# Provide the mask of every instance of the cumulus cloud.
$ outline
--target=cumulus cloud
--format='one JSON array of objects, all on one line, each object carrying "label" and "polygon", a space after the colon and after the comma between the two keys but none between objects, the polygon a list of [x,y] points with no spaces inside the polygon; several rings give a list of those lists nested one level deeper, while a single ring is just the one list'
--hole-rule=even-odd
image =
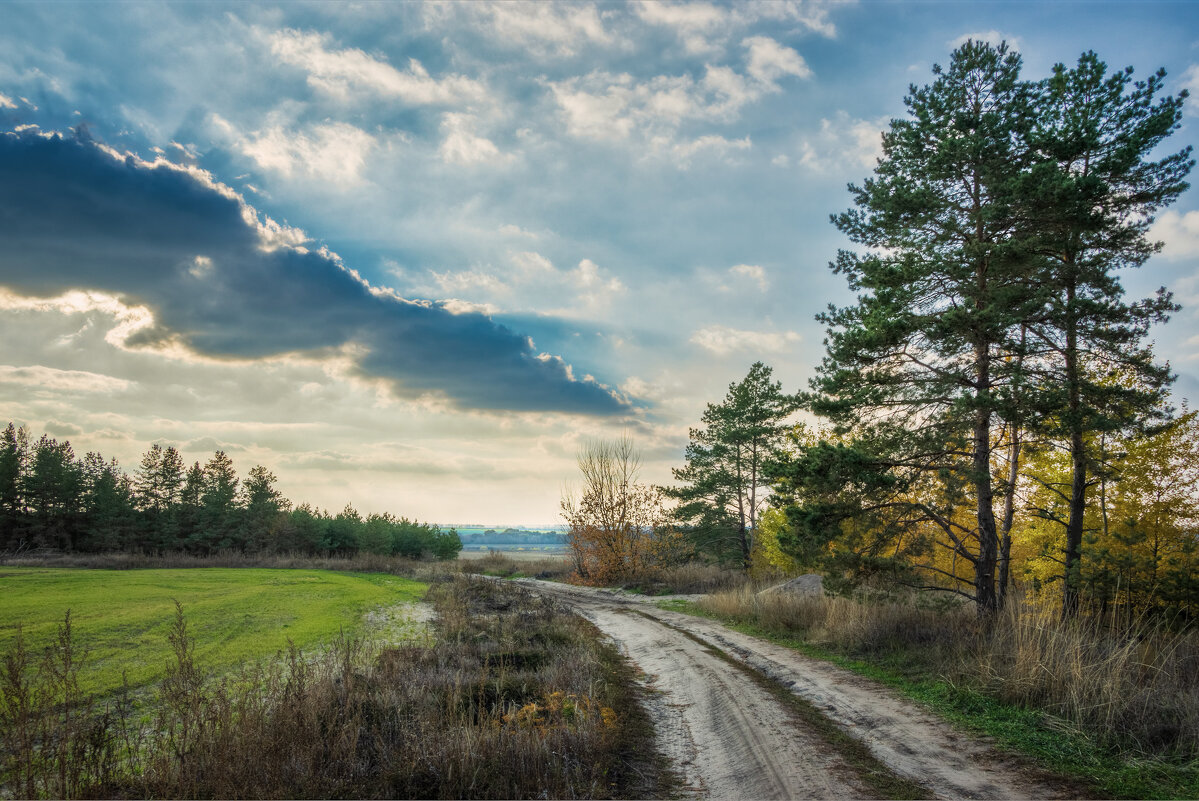
[{"label": "cumulus cloud", "polygon": [[572,269],[559,269],[545,256],[535,251],[512,251],[507,254],[508,269],[491,268],[487,270],[478,267],[462,271],[430,272],[436,294],[473,296],[475,300],[488,301],[487,307],[494,308],[490,302],[514,304],[536,299],[540,306],[560,306],[556,313],[566,313],[567,309],[594,313],[602,310],[618,295],[626,291],[624,283],[590,259],[584,258]]},{"label": "cumulus cloud", "polygon": [[[820,133],[801,142],[798,161],[801,166],[817,172],[844,172],[848,166],[855,171],[861,169],[873,169],[882,153],[882,131],[889,126],[890,119],[885,117],[869,120],[851,118],[845,111],[838,111],[833,119],[821,119]],[[776,164],[786,166],[786,159],[781,163],[776,159]]]},{"label": "cumulus cloud", "polygon": [[692,140],[674,143],[669,146],[669,153],[678,166],[685,168],[689,166],[693,157],[701,153],[719,156],[726,156],[734,151],[751,150],[752,144],[749,136],[739,139],[730,140],[722,136],[716,135],[705,135]]},{"label": "cumulus cloud", "polygon": [[239,141],[238,150],[253,159],[260,168],[277,172],[286,177],[305,175],[343,187],[352,186],[361,182],[369,154],[377,144],[373,136],[347,123],[334,122],[314,126],[307,132],[288,132],[278,125],[255,133]]},{"label": "cumulus cloud", "polygon": [[769,287],[770,283],[764,268],[758,265],[739,264],[729,268],[729,273],[735,276],[747,279],[756,283],[761,291],[766,291]]},{"label": "cumulus cloud", "polygon": [[[726,65],[706,65],[704,75],[698,80],[688,74],[656,76],[640,81],[627,73],[615,74],[601,70],[555,82],[547,82],[569,134],[579,138],[616,141],[625,139],[638,132],[659,143],[673,141],[680,126],[687,122],[730,122],[736,120],[745,106],[758,100],[764,95],[781,91],[778,80],[785,76],[808,77],[807,68],[799,54],[763,36],[747,40],[750,73],[743,74]],[[716,142],[718,138],[708,138],[706,142]]]},{"label": "cumulus cloud", "polygon": [[42,366],[22,366],[0,365],[0,383],[23,385],[33,388],[90,394],[97,393],[111,394],[125,391],[133,385],[130,381],[88,371],[65,370]]},{"label": "cumulus cloud", "polygon": [[613,41],[593,3],[549,3],[538,0],[509,0],[505,2],[455,2],[427,3],[424,8],[426,19],[431,25],[442,25],[448,22],[463,20],[486,32],[492,41],[505,46],[530,50],[540,55],[570,56],[585,44],[607,44]]},{"label": "cumulus cloud", "polygon": [[596,414],[621,413],[627,406],[609,390],[591,381],[574,379],[563,360],[533,351],[528,338],[479,313],[452,313],[438,302],[410,301],[369,285],[332,254],[286,241],[296,233],[265,221],[234,192],[192,167],[174,165],[160,158],[152,163],[91,143],[52,135],[0,134],[0,211],[8,232],[0,262],[0,284],[23,297],[55,297],[70,289],[88,290],[115,298],[127,309],[142,309],[143,318],[129,322],[121,347],[170,350],[220,359],[253,360],[294,354],[343,360],[354,375],[381,382],[403,396],[441,395],[466,408],[518,410],[557,410]]},{"label": "cumulus cloud", "polygon": [[[1181,78],[1182,88],[1189,92],[1191,98],[1195,98],[1199,97],[1199,64],[1191,64]],[[1185,106],[1186,113],[1191,116],[1199,115],[1199,110],[1197,110],[1195,101],[1193,100]]]},{"label": "cumulus cloud", "polygon": [[777,332],[764,332],[741,330],[715,324],[698,330],[690,338],[691,342],[717,355],[726,355],[739,351],[746,351],[760,353],[780,353],[801,340],[799,334],[793,331]]},{"label": "cumulus cloud", "polygon": [[801,78],[810,78],[812,72],[800,54],[793,49],[782,45],[767,36],[754,36],[745,40],[744,44],[748,50],[748,59],[747,72],[761,83],[770,84],[785,76],[793,76]]},{"label": "cumulus cloud", "polygon": [[1149,233],[1151,239],[1161,241],[1164,245],[1162,255],[1165,259],[1175,260],[1199,257],[1199,211],[1189,211],[1184,214],[1174,210],[1169,210],[1159,215]]},{"label": "cumulus cloud", "polygon": [[468,165],[505,160],[498,148],[491,140],[477,135],[474,131],[475,117],[468,114],[451,112],[444,114],[441,127],[445,137],[439,149],[439,154],[444,162]]},{"label": "cumulus cloud", "polygon": [[0,94],[0,109],[16,109],[17,107],[16,103],[9,97],[1,93]]},{"label": "cumulus cloud", "polygon": [[673,30],[689,54],[708,55],[719,52],[731,34],[761,20],[792,22],[809,31],[828,37],[836,36],[836,28],[828,19],[829,3],[818,3],[802,0],[780,0],[720,6],[707,2],[663,2],[659,0],[642,0],[634,6],[635,12],[643,22]]},{"label": "cumulus cloud", "polygon": [[283,63],[301,68],[308,73],[307,83],[315,89],[337,99],[347,101],[370,95],[392,98],[411,105],[448,105],[485,100],[487,96],[486,88],[476,80],[457,75],[433,78],[416,58],[409,59],[407,70],[401,70],[356,48],[333,49],[328,35],[289,29],[270,34],[266,37],[272,54]]}]

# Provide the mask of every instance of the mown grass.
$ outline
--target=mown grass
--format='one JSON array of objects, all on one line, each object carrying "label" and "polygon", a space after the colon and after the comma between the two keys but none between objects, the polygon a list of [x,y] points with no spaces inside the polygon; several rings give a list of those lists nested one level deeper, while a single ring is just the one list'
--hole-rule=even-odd
[{"label": "mown grass", "polygon": [[989,626],[981,625],[969,609],[933,608],[916,603],[870,603],[841,598],[758,595],[747,590],[713,596],[700,602],[664,602],[663,607],[720,620],[739,631],[773,641],[888,684],[955,723],[993,738],[1000,747],[1032,758],[1041,767],[1077,783],[1081,791],[1112,798],[1199,798],[1199,765],[1192,711],[1199,703],[1195,671],[1189,668],[1192,644],[1188,636],[1148,630],[1120,635],[1061,625],[1034,609],[1015,609]]},{"label": "mown grass", "polygon": [[28,648],[37,653],[51,643],[67,609],[71,611],[75,635],[87,655],[86,667],[79,678],[82,691],[103,694],[121,687],[123,674],[134,688],[160,678],[171,655],[166,637],[177,600],[185,607],[197,645],[196,658],[217,671],[285,650],[290,642],[302,649],[329,640],[341,630],[353,631],[362,626],[365,613],[372,608],[418,600],[427,585],[389,574],[356,574],[313,570],[239,569],[216,568],[194,569],[93,570],[0,567],[0,653],[11,648],[20,625]]}]

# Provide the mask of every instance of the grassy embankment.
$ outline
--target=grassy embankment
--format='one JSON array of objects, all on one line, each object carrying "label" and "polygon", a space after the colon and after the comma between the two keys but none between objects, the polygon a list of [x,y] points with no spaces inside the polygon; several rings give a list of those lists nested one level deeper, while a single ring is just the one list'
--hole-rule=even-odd
[{"label": "grassy embankment", "polygon": [[[641,707],[632,669],[590,624],[555,604],[512,586],[448,575],[435,582],[425,597],[437,610],[432,635],[398,641],[331,633],[361,617],[366,608],[415,597],[417,585],[394,576],[220,569],[183,571],[4,571],[6,593],[22,582],[25,614],[38,621],[0,647],[0,797],[416,797],[423,798],[644,797],[669,795],[676,780],[654,751],[652,726]],[[99,691],[121,661],[161,664],[166,674],[131,694],[121,689],[101,697],[84,688],[84,676]],[[46,599],[93,606],[68,625],[53,623]],[[127,647],[92,665],[82,654],[88,644],[94,656],[123,637]],[[290,633],[301,633],[311,647],[274,650]],[[19,610],[5,606],[8,619]]]},{"label": "grassy embankment", "polygon": [[388,574],[356,574],[309,570],[229,569],[76,570],[0,567],[0,654],[10,651],[20,625],[28,650],[39,653],[52,642],[69,609],[78,643],[87,655],[79,680],[83,692],[105,694],[120,688],[123,674],[134,688],[161,677],[171,654],[167,638],[176,599],[184,606],[196,645],[196,659],[216,672],[287,649],[289,640],[301,649],[330,641],[341,630],[358,630],[368,609],[416,601],[426,590],[425,584]]},{"label": "grassy embankment", "polygon": [[843,598],[755,592],[749,588],[715,594],[697,603],[667,602],[666,607],[718,619],[743,632],[760,636],[884,682],[958,724],[993,738],[1002,748],[1030,757],[1042,767],[1090,787],[1100,797],[1141,798],[1199,798],[1199,639],[1193,631],[1180,633],[1146,624],[1134,632],[1116,632],[1085,624],[1062,624],[1053,610],[1015,603],[990,626],[981,624],[970,606],[934,606],[912,598],[901,602],[866,602]]}]

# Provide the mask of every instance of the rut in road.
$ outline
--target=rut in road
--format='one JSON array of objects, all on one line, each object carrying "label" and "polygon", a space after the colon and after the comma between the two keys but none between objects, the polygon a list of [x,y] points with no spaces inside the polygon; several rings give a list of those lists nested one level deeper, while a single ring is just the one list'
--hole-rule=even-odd
[{"label": "rut in road", "polygon": [[712,652],[704,643],[748,666],[806,700],[840,728],[865,744],[877,760],[899,776],[921,785],[938,798],[1012,799],[1077,797],[1079,792],[1020,764],[868,679],[770,642],[736,632],[713,621],[658,609],[652,601],[592,588],[521,579],[523,585],[568,603],[613,639],[652,680],[651,687],[658,691],[650,703],[663,750],[680,768],[693,795],[727,798],[818,798],[877,797],[818,735],[806,730],[769,692]]}]

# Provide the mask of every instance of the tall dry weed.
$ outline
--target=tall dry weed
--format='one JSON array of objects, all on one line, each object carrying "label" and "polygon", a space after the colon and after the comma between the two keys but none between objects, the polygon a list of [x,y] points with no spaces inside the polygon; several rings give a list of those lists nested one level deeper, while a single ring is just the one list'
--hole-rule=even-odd
[{"label": "tall dry weed", "polygon": [[972,607],[934,602],[917,594],[899,599],[869,601],[855,598],[756,592],[750,587],[713,595],[701,601],[702,608],[721,617],[751,624],[781,635],[795,637],[851,656],[884,656],[913,673],[938,675],[1015,704],[1045,711],[1101,741],[1135,743],[1148,754],[1175,754],[1187,759],[1199,758],[1199,636],[1192,630],[1177,631],[1159,621],[1143,620],[1118,630],[1087,620],[1063,622],[1054,609],[1017,597],[989,624],[977,619]]}]

